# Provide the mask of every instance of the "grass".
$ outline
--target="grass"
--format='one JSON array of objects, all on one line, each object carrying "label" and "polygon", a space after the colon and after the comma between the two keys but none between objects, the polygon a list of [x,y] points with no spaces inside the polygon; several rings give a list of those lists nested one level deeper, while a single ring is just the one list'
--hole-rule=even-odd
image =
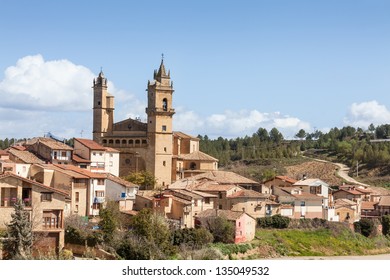
[{"label": "grass", "polygon": [[337,230],[324,228],[313,230],[289,229],[285,230],[267,229],[258,229],[256,233],[256,238],[252,243],[253,247],[257,246],[259,248],[264,247],[271,248],[270,255],[287,256],[336,256],[359,255],[369,254],[379,249],[390,249],[390,240],[383,236],[367,238],[359,234],[354,233],[347,228],[343,229],[337,228]]}]

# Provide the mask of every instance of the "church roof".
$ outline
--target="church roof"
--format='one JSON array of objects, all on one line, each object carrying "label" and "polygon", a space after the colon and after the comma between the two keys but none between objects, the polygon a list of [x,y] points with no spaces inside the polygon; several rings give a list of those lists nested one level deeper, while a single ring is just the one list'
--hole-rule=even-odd
[{"label": "church roof", "polygon": [[203,161],[217,161],[219,160],[206,154],[200,151],[195,151],[195,152],[188,154],[182,154],[178,157],[181,158],[184,160],[188,160]]},{"label": "church roof", "polygon": [[199,138],[189,135],[179,131],[174,131],[173,133],[174,137],[178,137],[184,139],[189,139],[197,141],[199,141]]}]

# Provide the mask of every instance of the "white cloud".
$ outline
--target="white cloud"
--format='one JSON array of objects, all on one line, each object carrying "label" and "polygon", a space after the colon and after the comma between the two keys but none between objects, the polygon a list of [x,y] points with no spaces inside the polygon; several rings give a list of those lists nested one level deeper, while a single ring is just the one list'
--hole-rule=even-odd
[{"label": "white cloud", "polygon": [[[276,126],[283,134],[286,138],[294,135],[302,128],[308,130],[310,129],[310,124],[302,121],[297,118],[283,115],[278,112],[272,113],[263,113],[256,110],[225,111],[224,113],[215,114],[205,117],[201,117],[193,112],[185,112],[185,110],[181,110],[175,117],[175,130],[181,130],[184,132],[194,135],[207,135],[211,138],[215,138],[220,136],[228,138],[242,137],[246,135],[251,135],[256,132],[258,128],[262,127],[269,130]],[[185,119],[181,117],[182,113],[186,115]]]},{"label": "white cloud", "polygon": [[[67,60],[61,60],[45,61],[41,55],[23,57],[13,66],[8,67],[5,71],[4,79],[0,83],[0,94],[2,98],[0,105],[0,138],[10,137],[19,138],[39,136],[49,132],[60,137],[68,138],[81,136],[82,131],[84,137],[92,138],[92,82],[96,75],[86,67],[74,64]],[[287,138],[295,134],[299,129],[309,129],[310,125],[295,117],[283,115],[279,112],[269,113],[264,113],[254,110],[226,111],[205,116],[201,116],[193,111],[177,106],[174,118],[174,130],[194,135],[202,134],[213,138],[221,136],[228,138],[241,137],[255,133],[260,126],[269,130],[276,126]],[[120,89],[116,89],[114,84],[109,79],[108,84],[108,90],[115,98],[115,122],[128,118],[140,117],[142,121],[146,121],[145,106],[146,100],[139,100],[135,95]]]},{"label": "white cloud", "polygon": [[5,71],[5,77],[0,83],[0,93],[2,97],[2,106],[4,107],[31,110],[72,111],[87,111],[91,106],[91,87],[92,81],[95,75],[88,69],[84,66],[76,65],[67,60],[61,60],[45,61],[41,55],[25,56],[18,60],[15,66],[8,67]]},{"label": "white cloud", "polygon": [[349,108],[347,115],[344,119],[344,124],[356,127],[366,128],[372,123],[375,125],[390,123],[390,112],[385,106],[378,103],[378,102],[374,100],[366,102],[358,103],[353,103]]}]

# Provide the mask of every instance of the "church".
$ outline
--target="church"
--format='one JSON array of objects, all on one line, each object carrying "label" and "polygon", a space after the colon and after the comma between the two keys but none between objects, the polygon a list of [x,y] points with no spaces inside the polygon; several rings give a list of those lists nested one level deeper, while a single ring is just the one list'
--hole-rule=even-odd
[{"label": "church", "polygon": [[127,119],[114,123],[114,96],[108,92],[107,80],[102,71],[93,81],[93,140],[106,147],[110,147],[120,151],[119,176],[125,176],[133,172],[147,171],[154,175],[157,181],[155,188],[165,187],[179,179],[218,169],[218,160],[200,151],[198,138],[173,130],[173,118],[175,111],[172,105],[174,89],[170,76],[170,71],[167,72],[162,58],[159,69],[154,71],[153,80],[147,82],[147,123],[142,122],[138,119]]}]

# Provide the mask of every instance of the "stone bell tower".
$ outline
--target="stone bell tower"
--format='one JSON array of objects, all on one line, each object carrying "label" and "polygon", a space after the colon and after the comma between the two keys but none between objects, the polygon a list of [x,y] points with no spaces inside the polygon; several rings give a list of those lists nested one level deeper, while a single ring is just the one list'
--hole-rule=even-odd
[{"label": "stone bell tower", "polygon": [[103,137],[112,133],[114,114],[114,96],[110,95],[107,91],[107,80],[104,76],[103,72],[101,71],[96,79],[93,80],[93,92],[94,96],[93,101],[93,140],[101,144]]},{"label": "stone bell tower", "polygon": [[172,117],[176,111],[172,108],[173,84],[170,78],[170,72],[167,73],[164,64],[163,57],[159,69],[154,71],[154,81],[148,81],[147,91],[148,99],[148,107],[146,108],[147,118],[147,132],[149,147],[147,158],[147,170],[153,173],[157,180],[157,187],[163,187],[171,184],[172,178],[172,158],[173,154],[172,149],[173,144]]}]

